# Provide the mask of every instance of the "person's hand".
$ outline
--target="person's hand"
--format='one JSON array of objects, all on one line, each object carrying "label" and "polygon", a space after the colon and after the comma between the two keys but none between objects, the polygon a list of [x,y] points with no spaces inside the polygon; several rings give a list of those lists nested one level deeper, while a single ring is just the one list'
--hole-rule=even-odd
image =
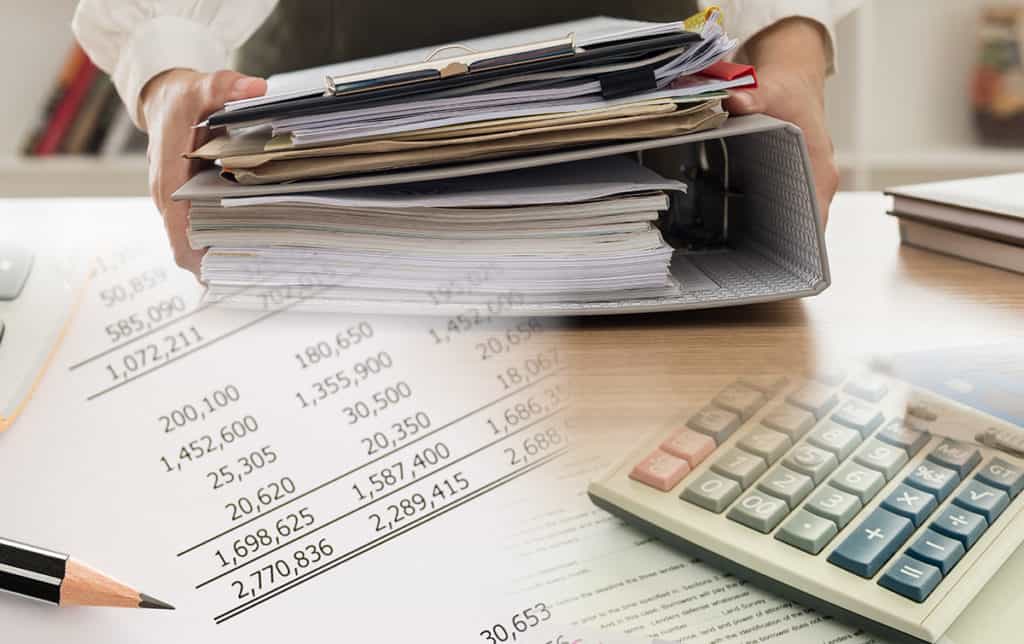
[{"label": "person's hand", "polygon": [[148,133],[149,190],[160,211],[177,264],[198,276],[201,258],[206,250],[193,250],[187,241],[188,202],[173,202],[170,195],[199,170],[199,161],[183,158],[209,138],[206,129],[193,127],[221,108],[226,101],[259,96],[266,92],[266,81],[231,71],[221,71],[205,74],[183,69],[173,69],[156,76],[144,86],[140,99],[140,109],[144,127]]},{"label": "person's hand", "polygon": [[820,212],[823,219],[827,224],[829,206],[838,187],[838,171],[834,161],[834,150],[825,122],[824,99],[824,83],[826,68],[826,46],[821,26],[806,19],[795,18],[782,21],[760,33],[746,45],[751,61],[755,65],[758,79],[758,89],[734,91],[724,106],[732,114],[764,113],[795,124],[803,131],[811,162]]}]

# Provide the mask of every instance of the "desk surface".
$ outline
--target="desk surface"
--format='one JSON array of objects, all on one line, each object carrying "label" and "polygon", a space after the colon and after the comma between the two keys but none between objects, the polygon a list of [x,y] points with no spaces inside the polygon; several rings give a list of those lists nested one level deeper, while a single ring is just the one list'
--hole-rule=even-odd
[{"label": "desk surface", "polygon": [[[816,364],[903,351],[992,342],[1024,336],[1024,276],[900,245],[896,220],[885,214],[887,199],[876,193],[846,193],[835,198],[827,234],[833,285],[817,298],[679,314],[574,320],[565,332],[576,372],[571,380],[580,406],[580,424],[589,430],[627,422],[641,432],[663,426],[685,417],[681,410],[703,402],[724,383],[747,371],[800,371]],[[1016,641],[1024,618],[1006,619],[1024,613],[1024,597],[1015,586],[1024,575],[1024,551],[1018,551],[948,634],[950,643]]]},{"label": "desk surface", "polygon": [[876,193],[843,193],[835,198],[827,234],[833,284],[821,295],[800,300],[675,314],[577,319],[565,333],[579,373],[579,383],[595,407],[612,416],[647,417],[656,422],[664,416],[664,405],[678,405],[680,392],[709,390],[718,385],[704,383],[756,369],[779,371],[806,368],[812,364],[902,351],[980,343],[1024,336],[1024,276],[900,245],[896,220],[885,214],[887,199]]}]

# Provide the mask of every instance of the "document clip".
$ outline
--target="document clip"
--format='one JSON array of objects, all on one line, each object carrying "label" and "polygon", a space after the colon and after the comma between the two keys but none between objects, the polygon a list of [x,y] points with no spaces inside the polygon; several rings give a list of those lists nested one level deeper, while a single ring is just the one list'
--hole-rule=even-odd
[{"label": "document clip", "polygon": [[[560,58],[573,55],[576,51],[574,34],[569,34],[564,38],[493,50],[477,51],[460,44],[447,45],[436,49],[422,62],[340,76],[327,76],[325,80],[328,95],[343,96],[373,90],[437,80],[465,74],[515,66]],[[461,54],[442,57],[437,55],[451,49],[461,50]]]}]

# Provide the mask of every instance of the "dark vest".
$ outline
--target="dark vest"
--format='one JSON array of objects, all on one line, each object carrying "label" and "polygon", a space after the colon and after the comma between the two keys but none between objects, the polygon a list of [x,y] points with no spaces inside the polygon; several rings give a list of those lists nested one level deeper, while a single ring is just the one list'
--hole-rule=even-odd
[{"label": "dark vest", "polygon": [[309,0],[280,0],[273,13],[237,53],[236,67],[244,73],[264,77],[277,73],[410,49],[454,42],[470,38],[599,15],[658,21],[682,20],[696,11],[696,0]]}]

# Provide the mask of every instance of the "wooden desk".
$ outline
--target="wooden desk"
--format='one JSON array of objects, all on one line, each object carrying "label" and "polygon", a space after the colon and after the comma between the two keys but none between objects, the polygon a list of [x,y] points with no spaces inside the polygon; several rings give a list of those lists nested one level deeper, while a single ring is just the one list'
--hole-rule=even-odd
[{"label": "wooden desk", "polygon": [[[840,194],[833,204],[827,235],[833,285],[818,297],[786,302],[673,314],[573,320],[565,331],[564,347],[569,351],[578,432],[585,441],[595,436],[615,436],[613,447],[622,451],[632,448],[632,435],[684,423],[689,410],[706,402],[721,387],[745,372],[802,370],[838,360],[903,351],[1024,338],[1024,276],[900,245],[896,221],[885,214],[887,200],[877,193]],[[1019,591],[1019,580],[1024,578],[1024,548],[1005,564],[946,635],[945,644],[1018,641],[1024,614],[1024,596]]]},{"label": "wooden desk", "polygon": [[678,408],[703,401],[726,380],[747,372],[800,370],[837,360],[933,347],[963,345],[1024,336],[1024,276],[900,245],[896,220],[886,215],[887,199],[877,193],[846,193],[836,196],[826,234],[833,285],[818,297],[776,303],[672,314],[573,319],[565,333],[565,344],[572,357],[574,387],[586,417],[592,422],[630,422],[639,426],[664,423]]}]

